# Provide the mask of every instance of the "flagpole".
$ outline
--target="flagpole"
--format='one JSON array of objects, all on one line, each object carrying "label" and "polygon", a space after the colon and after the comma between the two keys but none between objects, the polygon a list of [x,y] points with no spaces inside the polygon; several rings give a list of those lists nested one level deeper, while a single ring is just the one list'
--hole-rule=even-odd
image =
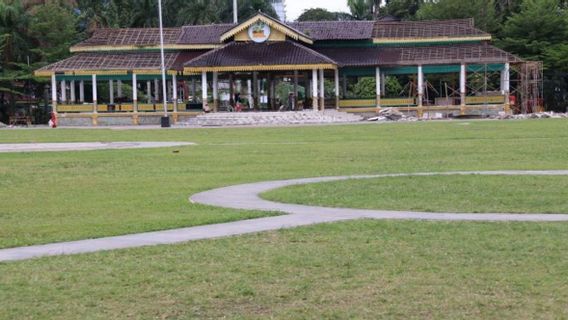
[{"label": "flagpole", "polygon": [[162,96],[163,100],[164,116],[161,121],[161,127],[170,127],[168,112],[167,103],[167,93],[166,74],[165,65],[164,42],[163,30],[162,9],[162,1],[158,0],[159,22],[160,44],[161,63],[162,83]]},{"label": "flagpole", "polygon": [[237,0],[233,0],[233,20],[234,24],[238,24],[238,9]]}]

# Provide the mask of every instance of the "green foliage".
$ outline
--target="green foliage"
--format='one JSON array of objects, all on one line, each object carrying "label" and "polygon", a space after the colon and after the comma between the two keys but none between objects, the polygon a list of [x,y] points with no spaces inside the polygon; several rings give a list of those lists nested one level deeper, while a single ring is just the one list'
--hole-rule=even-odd
[{"label": "green foliage", "polygon": [[34,37],[38,46],[31,50],[42,63],[50,63],[65,58],[69,53],[69,48],[76,40],[78,35],[77,28],[77,18],[73,13],[71,8],[61,6],[54,3],[49,3],[45,5],[40,6],[31,18],[29,30],[30,34]]},{"label": "green foliage", "polygon": [[387,15],[393,16],[400,19],[405,20],[413,20],[416,18],[416,14],[425,0],[391,0],[387,1],[383,11],[385,11]]},{"label": "green foliage", "polygon": [[360,78],[358,82],[351,86],[351,90],[353,97],[364,98],[376,98],[376,81],[374,77],[364,77]]},{"label": "green foliage", "polygon": [[[559,0],[524,0],[519,13],[515,14],[508,19],[504,26],[503,33],[503,38],[500,44],[506,49],[516,53],[527,59],[531,60],[544,61],[546,68],[559,63],[556,59],[561,58],[557,53],[563,51],[566,46],[566,41],[568,38],[568,11],[565,9],[561,9]],[[551,56],[557,58],[552,60],[547,60]]]},{"label": "green foliage", "polygon": [[[376,98],[376,81],[374,77],[364,77],[359,79],[359,81],[353,85],[350,86],[350,96],[360,98]],[[402,85],[400,83],[396,77],[387,76],[385,79],[385,96],[399,97],[403,89]]]},{"label": "green foliage", "polygon": [[505,24],[503,30],[503,39],[498,42],[500,46],[528,60],[543,61],[545,70],[545,81],[544,86],[546,103],[548,108],[559,111],[565,111],[568,106],[567,98],[568,92],[568,46],[566,42],[568,38],[568,9],[565,2],[558,0],[524,0],[518,13],[512,15]]},{"label": "green foliage", "polygon": [[308,9],[303,12],[298,18],[297,21],[331,21],[338,20],[338,16],[336,12],[331,12],[323,8],[311,8],[313,9]]},{"label": "green foliage", "polygon": [[348,5],[350,9],[352,16],[357,20],[373,20],[373,9],[374,1],[370,0],[348,0]]}]

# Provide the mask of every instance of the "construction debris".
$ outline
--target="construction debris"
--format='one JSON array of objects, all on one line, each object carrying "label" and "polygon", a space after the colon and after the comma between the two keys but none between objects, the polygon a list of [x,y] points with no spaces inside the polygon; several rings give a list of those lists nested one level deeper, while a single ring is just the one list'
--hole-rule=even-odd
[{"label": "construction debris", "polygon": [[552,118],[556,119],[563,118],[568,118],[568,113],[543,112],[539,113],[519,114],[517,114],[513,115],[504,113],[500,113],[494,117],[493,116],[494,119],[503,120],[513,120],[536,119],[547,119]]},{"label": "construction debris", "polygon": [[367,119],[368,121],[385,122],[391,121],[398,122],[405,122],[418,121],[418,118],[405,115],[396,108],[386,108],[379,111],[378,116]]},{"label": "construction debris", "polygon": [[7,125],[1,122],[0,123],[0,128],[4,128],[8,126]]}]

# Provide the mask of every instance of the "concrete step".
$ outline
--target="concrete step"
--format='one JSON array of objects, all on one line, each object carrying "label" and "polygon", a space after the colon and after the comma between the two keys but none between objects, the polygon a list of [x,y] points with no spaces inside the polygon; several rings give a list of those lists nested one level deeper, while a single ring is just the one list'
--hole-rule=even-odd
[{"label": "concrete step", "polygon": [[232,113],[213,113],[200,115],[180,125],[193,126],[249,126],[290,125],[313,124],[342,123],[358,122],[363,120],[363,117],[334,110],[327,110],[324,112],[306,111],[296,112],[254,112]]}]

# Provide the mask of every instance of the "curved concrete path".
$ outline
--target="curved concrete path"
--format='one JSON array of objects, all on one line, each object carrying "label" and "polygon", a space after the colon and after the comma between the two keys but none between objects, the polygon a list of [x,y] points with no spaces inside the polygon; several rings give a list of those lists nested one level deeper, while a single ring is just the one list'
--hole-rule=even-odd
[{"label": "curved concrete path", "polygon": [[479,214],[457,213],[432,213],[317,207],[311,206],[279,203],[261,199],[259,194],[270,190],[293,185],[354,179],[414,176],[459,175],[568,175],[568,169],[557,171],[494,171],[397,174],[327,177],[274,181],[246,184],[216,189],[200,193],[191,197],[190,201],[194,203],[237,209],[271,211],[279,211],[287,215],[195,227],[86,240],[75,241],[0,250],[0,261],[11,261],[28,259],[45,256],[64,255],[165,244],[179,243],[188,241],[223,237],[323,223],[359,219],[437,220],[456,221],[512,221],[549,222],[568,221],[568,214],[507,214],[499,213]]},{"label": "curved concrete path", "polygon": [[160,148],[162,147],[173,147],[193,145],[195,143],[185,142],[80,142],[78,143],[34,143],[12,144],[0,144],[0,153],[36,152],[67,151],[109,150],[130,149]]}]

